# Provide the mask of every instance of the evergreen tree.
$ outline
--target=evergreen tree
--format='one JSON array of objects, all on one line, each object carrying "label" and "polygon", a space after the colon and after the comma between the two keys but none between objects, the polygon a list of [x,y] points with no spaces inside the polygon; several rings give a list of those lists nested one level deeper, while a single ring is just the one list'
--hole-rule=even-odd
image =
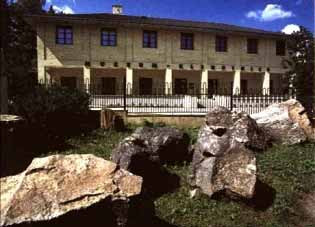
[{"label": "evergreen tree", "polygon": [[5,47],[6,73],[8,77],[9,89],[9,97],[11,98],[17,95],[22,94],[33,88],[36,82],[37,61],[36,40],[36,32],[25,20],[25,15],[45,13],[43,12],[42,7],[45,1],[41,0],[18,0],[10,3],[8,7],[9,15],[8,20],[7,43]]},{"label": "evergreen tree", "polygon": [[289,52],[289,58],[284,60],[284,65],[289,68],[288,73],[287,71],[286,76],[292,85],[295,90],[297,98],[303,105],[307,110],[309,114],[312,114],[313,108],[315,104],[313,99],[314,93],[314,55],[314,39],[313,34],[304,27],[300,25],[300,31],[292,33],[287,43],[287,47]]},{"label": "evergreen tree", "polygon": [[48,14],[55,14],[56,13],[54,9],[53,10],[53,5],[50,5],[48,12]]}]

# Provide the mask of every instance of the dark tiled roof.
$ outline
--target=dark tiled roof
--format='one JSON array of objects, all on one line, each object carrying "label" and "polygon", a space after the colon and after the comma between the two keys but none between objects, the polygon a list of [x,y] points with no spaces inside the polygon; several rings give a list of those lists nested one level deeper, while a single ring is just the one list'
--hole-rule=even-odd
[{"label": "dark tiled roof", "polygon": [[48,15],[50,14],[34,15],[28,16],[28,18],[40,18],[42,22],[44,20],[49,21],[60,20],[73,21],[71,20],[80,21],[84,21],[88,23],[108,23],[110,24],[130,26],[130,25],[159,27],[163,28],[178,29],[185,29],[205,31],[229,32],[244,33],[250,33],[259,35],[276,36],[286,36],[280,32],[275,32],[239,26],[220,23],[201,22],[195,21],[182,20],[161,18],[157,18],[141,16],[118,15],[106,13],[101,14],[62,14]]}]

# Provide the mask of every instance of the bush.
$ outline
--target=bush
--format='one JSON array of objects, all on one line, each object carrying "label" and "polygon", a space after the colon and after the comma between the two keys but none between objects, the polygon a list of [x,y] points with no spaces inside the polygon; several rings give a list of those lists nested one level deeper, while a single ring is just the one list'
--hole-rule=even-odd
[{"label": "bush", "polygon": [[81,91],[62,87],[54,86],[50,87],[38,86],[32,91],[22,96],[15,97],[10,106],[11,113],[21,116],[25,119],[28,131],[30,130],[37,135],[40,134],[40,137],[44,136],[48,139],[64,139],[70,136],[75,135],[80,133],[84,122],[87,118],[89,110],[89,95]]}]

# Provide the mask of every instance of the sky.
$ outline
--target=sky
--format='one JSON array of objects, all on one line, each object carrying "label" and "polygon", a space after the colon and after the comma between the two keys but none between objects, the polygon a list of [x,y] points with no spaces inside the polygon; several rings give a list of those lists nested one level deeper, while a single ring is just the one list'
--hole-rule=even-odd
[{"label": "sky", "polygon": [[48,9],[51,4],[56,11],[62,11],[69,14],[76,13],[111,13],[113,3],[123,5],[123,14],[128,15],[148,16],[155,17],[202,21],[224,23],[267,30],[274,31],[282,31],[286,33],[290,33],[298,29],[298,25],[302,25],[314,33],[314,0],[46,0],[46,4],[45,8]]}]

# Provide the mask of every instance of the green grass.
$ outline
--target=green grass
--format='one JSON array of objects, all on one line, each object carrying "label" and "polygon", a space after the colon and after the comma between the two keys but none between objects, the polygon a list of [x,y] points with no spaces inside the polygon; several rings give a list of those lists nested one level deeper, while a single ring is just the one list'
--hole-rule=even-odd
[{"label": "green grass", "polygon": [[[193,199],[189,199],[189,194],[190,188],[187,182],[187,177],[189,174],[189,163],[182,166],[165,166],[169,171],[178,175],[181,179],[181,185],[175,192],[166,194],[159,198],[155,201],[156,213],[160,218],[174,225],[185,227],[228,227],[232,226],[245,227],[279,227],[312,226],[305,218],[297,204],[297,200],[302,193],[307,193],[315,189],[315,142],[287,147],[288,146],[276,146],[265,152],[259,153],[257,155],[258,179],[275,190],[276,194],[272,205],[265,210],[256,210],[243,202],[226,199],[215,200],[203,195]],[[63,152],[67,154],[74,153],[92,153],[108,160],[112,150],[118,143],[123,138],[130,134],[131,131],[120,133],[111,131],[98,130],[88,136],[84,136],[72,139],[68,141],[72,148]],[[185,128],[184,131],[191,135],[193,143],[196,139],[198,129],[194,128]]]}]

